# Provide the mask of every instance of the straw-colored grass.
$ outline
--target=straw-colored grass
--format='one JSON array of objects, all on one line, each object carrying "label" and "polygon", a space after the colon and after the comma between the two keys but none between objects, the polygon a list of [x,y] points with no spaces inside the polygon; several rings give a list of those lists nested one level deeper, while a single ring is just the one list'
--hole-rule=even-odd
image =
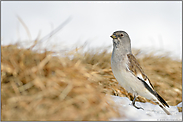
[{"label": "straw-colored grass", "polygon": [[[126,96],[132,99],[132,96],[125,91],[118,83],[114,77],[111,70],[110,60],[111,54],[104,50],[101,52],[94,51],[94,53],[89,51],[84,53],[78,51],[67,53],[67,57],[52,56],[53,53],[47,51],[43,53],[38,53],[29,49],[17,48],[17,45],[9,45],[7,46],[1,46],[1,91],[2,113],[1,120],[44,120],[104,120],[102,121],[108,120],[113,117],[118,117],[119,115],[115,108],[116,106],[112,104],[108,104],[109,99],[106,94],[121,96]],[[179,61],[175,61],[170,58],[150,55],[145,55],[141,58],[138,58],[138,60],[148,77],[149,77],[157,92],[167,101],[169,105],[176,105],[182,101],[182,63]],[[139,96],[139,101],[144,102],[151,102]],[[138,51],[134,51],[136,56],[138,56]],[[72,58],[68,57],[72,54]]]}]

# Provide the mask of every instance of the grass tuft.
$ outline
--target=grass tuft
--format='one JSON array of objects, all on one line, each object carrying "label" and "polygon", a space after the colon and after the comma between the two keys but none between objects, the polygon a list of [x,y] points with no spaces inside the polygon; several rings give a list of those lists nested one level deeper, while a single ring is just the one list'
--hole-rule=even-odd
[{"label": "grass tuft", "polygon": [[[20,48],[16,45],[9,45],[7,46],[1,46],[1,88],[2,116],[1,120],[6,121],[28,120],[31,121],[58,120],[62,121],[67,120],[99,120],[106,121],[113,117],[119,117],[119,113],[116,110],[114,104],[108,104],[110,98],[105,94],[120,96],[125,96],[131,99],[134,98],[121,87],[113,76],[110,63],[111,53],[108,53],[107,50],[94,51],[94,53],[90,51],[82,53],[78,50],[67,52],[66,56],[52,56],[56,52],[47,51],[40,53],[31,50],[31,48],[28,49]],[[169,105],[176,105],[182,101],[182,63],[171,59],[165,56],[155,56],[152,54],[144,54],[138,50],[133,50],[134,54],[138,57],[138,55],[143,55],[143,57],[137,59],[154,86],[156,91],[167,101]],[[139,97],[138,101],[145,102],[152,102],[144,98]]]}]

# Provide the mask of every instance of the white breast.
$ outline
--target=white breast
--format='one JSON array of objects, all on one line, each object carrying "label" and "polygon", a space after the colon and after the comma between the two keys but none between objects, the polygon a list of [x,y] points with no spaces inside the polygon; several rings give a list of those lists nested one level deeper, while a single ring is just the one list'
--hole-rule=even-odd
[{"label": "white breast", "polygon": [[127,71],[125,66],[121,65],[119,65],[117,66],[115,62],[111,61],[111,65],[112,71],[115,77],[121,86],[127,90],[129,92],[133,94],[138,95],[139,89],[141,90],[145,89],[145,88],[141,81],[139,80],[132,74],[128,71]]}]

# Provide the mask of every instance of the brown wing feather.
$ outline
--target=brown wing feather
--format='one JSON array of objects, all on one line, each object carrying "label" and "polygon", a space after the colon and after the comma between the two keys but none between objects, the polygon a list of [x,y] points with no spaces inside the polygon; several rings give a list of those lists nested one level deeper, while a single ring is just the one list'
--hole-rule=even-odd
[{"label": "brown wing feather", "polygon": [[141,74],[143,78],[144,81],[148,80],[149,82],[149,83],[153,89],[154,89],[154,88],[149,79],[145,74],[143,70],[139,64],[136,59],[133,55],[134,54],[127,54],[127,55],[129,62],[128,66],[129,68],[134,74],[136,76],[139,74]]},{"label": "brown wing feather", "polygon": [[[161,103],[165,106],[169,107],[169,106],[165,101],[154,89],[154,88],[151,83],[147,76],[145,74],[143,70],[137,61],[135,57],[131,54],[127,54],[128,60],[129,60],[128,67],[131,72],[140,80],[145,83],[146,84],[144,84],[149,91],[156,96]],[[150,82],[149,83],[153,89],[152,89],[147,85],[148,83],[146,82]],[[138,75],[138,74],[142,74],[141,75],[143,79],[139,78]]]}]

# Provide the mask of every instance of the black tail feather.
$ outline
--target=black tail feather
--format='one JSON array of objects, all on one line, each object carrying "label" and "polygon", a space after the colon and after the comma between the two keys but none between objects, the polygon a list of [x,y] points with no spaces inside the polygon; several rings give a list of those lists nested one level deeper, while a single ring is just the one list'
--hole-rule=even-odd
[{"label": "black tail feather", "polygon": [[165,101],[156,91],[151,88],[150,87],[145,81],[138,77],[136,77],[140,80],[141,80],[144,85],[147,89],[148,91],[149,89],[149,92],[156,96],[159,101],[164,105],[162,106],[166,106],[169,107],[169,106]]},{"label": "black tail feather", "polygon": [[161,103],[165,106],[169,107],[169,106],[161,96],[156,92],[156,96]]},{"label": "black tail feather", "polygon": [[169,107],[169,106],[165,101],[156,91],[149,87],[149,86],[145,81],[138,77],[137,78],[142,81],[144,85],[147,89],[148,91],[149,89],[149,92],[156,96],[159,101],[165,106]]}]

